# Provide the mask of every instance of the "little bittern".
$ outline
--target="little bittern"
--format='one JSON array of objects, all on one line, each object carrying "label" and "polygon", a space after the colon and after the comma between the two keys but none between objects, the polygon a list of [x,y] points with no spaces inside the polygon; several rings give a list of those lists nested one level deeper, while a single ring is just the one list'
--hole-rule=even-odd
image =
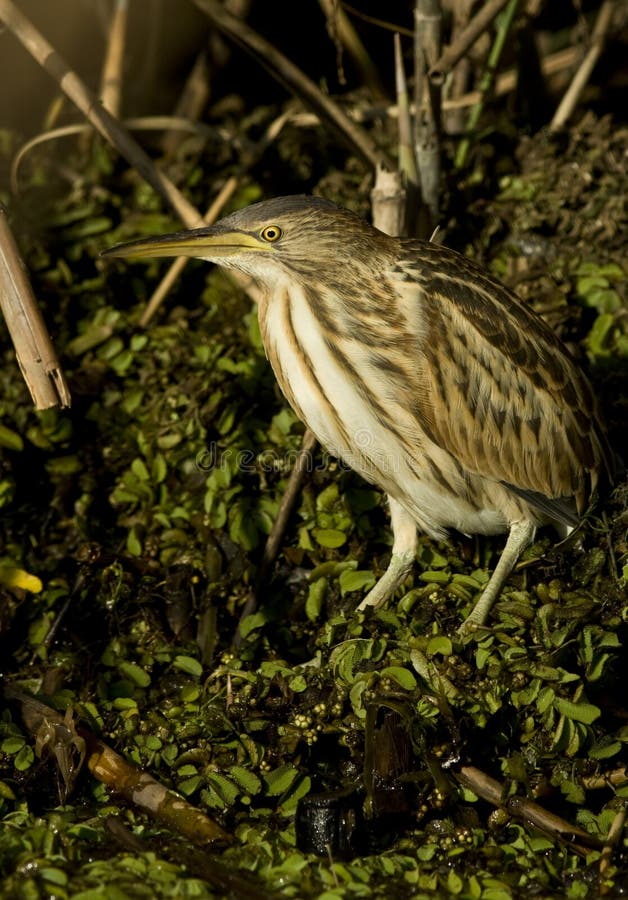
[{"label": "little bittern", "polygon": [[465,534],[508,534],[505,547],[488,583],[467,621],[483,623],[519,556],[540,525],[551,524],[565,534],[577,524],[599,482],[611,478],[613,462],[589,383],[552,331],[532,310],[482,268],[455,252],[425,241],[389,237],[348,211],[320,198],[291,196],[258,203],[225,217],[216,225],[122,245],[107,251],[108,255],[131,257],[189,256],[201,258],[251,275],[261,287],[258,315],[265,349],[284,396],[322,445],[388,494],[394,540],[389,567],[360,605],[378,607],[405,581],[416,555],[417,529],[440,541],[452,527]]}]

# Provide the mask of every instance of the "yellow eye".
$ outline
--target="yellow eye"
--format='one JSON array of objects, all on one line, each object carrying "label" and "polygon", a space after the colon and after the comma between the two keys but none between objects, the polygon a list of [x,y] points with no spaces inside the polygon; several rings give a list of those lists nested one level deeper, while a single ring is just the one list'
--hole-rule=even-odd
[{"label": "yellow eye", "polygon": [[261,238],[269,243],[273,243],[280,239],[282,235],[282,231],[280,227],[275,225],[270,225],[263,228],[260,234]]}]

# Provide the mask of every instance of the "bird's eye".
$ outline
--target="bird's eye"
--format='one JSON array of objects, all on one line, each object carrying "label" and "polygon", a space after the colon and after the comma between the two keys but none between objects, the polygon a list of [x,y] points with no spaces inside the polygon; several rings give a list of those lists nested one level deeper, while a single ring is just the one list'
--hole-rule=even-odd
[{"label": "bird's eye", "polygon": [[276,242],[282,235],[282,231],[280,227],[275,225],[270,225],[263,228],[260,234],[262,239],[270,243]]}]

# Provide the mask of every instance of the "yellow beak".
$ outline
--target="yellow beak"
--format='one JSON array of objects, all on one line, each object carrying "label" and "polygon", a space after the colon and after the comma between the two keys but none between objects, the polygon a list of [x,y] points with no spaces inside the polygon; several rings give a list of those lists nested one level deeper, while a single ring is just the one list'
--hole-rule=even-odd
[{"label": "yellow beak", "polygon": [[204,228],[178,232],[172,234],[137,240],[115,246],[102,252],[101,256],[125,258],[129,257],[146,258],[184,256],[219,261],[245,251],[262,251],[270,249],[270,245],[259,240],[256,236],[241,231],[225,230],[218,225]]}]

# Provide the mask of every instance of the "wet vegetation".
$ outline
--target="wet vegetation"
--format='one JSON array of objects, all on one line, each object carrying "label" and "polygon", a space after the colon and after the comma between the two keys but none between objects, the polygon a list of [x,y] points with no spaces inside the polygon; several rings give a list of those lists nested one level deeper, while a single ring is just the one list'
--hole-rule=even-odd
[{"label": "wet vegetation", "polygon": [[[628,608],[628,489],[624,480],[594,508],[578,536],[557,547],[551,533],[541,531],[504,590],[487,626],[462,643],[455,633],[493,567],[502,541],[454,536],[444,545],[422,538],[413,578],[398,599],[375,613],[356,613],[356,605],[386,567],[391,540],[383,497],[318,447],[312,454],[274,566],[264,572],[262,555],[305,431],[281,397],[264,356],[253,302],[226,274],[191,260],[147,327],[139,322],[167,264],[105,262],[98,253],[118,241],[180,228],[163,202],[103,139],[91,134],[51,141],[28,152],[16,172],[20,191],[11,190],[10,169],[25,136],[8,129],[0,133],[0,192],[72,391],[72,409],[34,411],[6,334],[0,371],[0,656],[7,693],[0,724],[0,872],[3,897],[290,897],[475,898],[619,896],[628,884],[623,818],[628,793],[625,685]],[[594,384],[615,447],[621,452],[628,422],[625,170],[628,127],[613,101],[621,34],[568,126],[550,134],[511,93],[486,106],[464,168],[454,168],[458,134],[443,141],[443,241],[482,261],[542,314],[570,348]],[[150,152],[200,210],[232,176],[237,183],[224,212],[268,196],[297,192],[318,193],[368,215],[372,168],[275,86],[264,99],[230,76],[241,58],[236,54],[203,115],[210,129],[182,137],[168,152],[153,138]],[[183,823],[148,815],[121,784],[98,773],[93,740],[102,742],[216,823],[217,840],[202,844]],[[330,78],[347,107],[366,109],[370,103],[354,73],[341,88],[333,66],[310,75]],[[531,25],[553,37],[595,20],[597,3],[579,21],[567,3],[563,14]],[[395,120],[381,117],[364,126],[388,153],[395,155]],[[372,25],[373,52],[382,70],[390,63],[379,29]],[[287,108],[294,112],[264,147],[261,138]],[[498,799],[489,800],[482,772],[498,783]]]}]

